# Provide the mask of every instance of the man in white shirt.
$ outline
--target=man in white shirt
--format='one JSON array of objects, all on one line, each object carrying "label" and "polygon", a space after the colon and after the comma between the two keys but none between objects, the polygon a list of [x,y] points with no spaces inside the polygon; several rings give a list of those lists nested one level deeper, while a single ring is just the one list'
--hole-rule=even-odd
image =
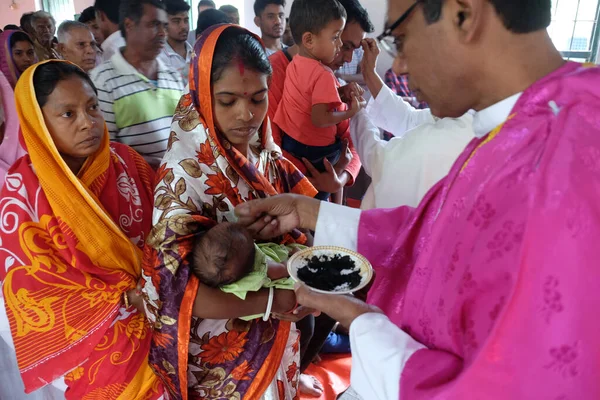
[{"label": "man in white shirt", "polygon": [[169,21],[167,27],[167,41],[164,48],[158,58],[166,65],[179,72],[185,85],[188,83],[189,67],[193,51],[192,46],[186,42],[189,32],[189,16],[188,14],[190,7],[184,0],[167,0],[165,3]]},{"label": "man in white shirt", "polygon": [[104,40],[101,45],[103,61],[108,61],[112,56],[116,52],[126,44],[119,27],[119,9],[121,0],[96,0],[94,6],[96,13],[96,17],[98,25],[102,33]]},{"label": "man in white shirt", "polygon": [[282,40],[281,40],[284,33],[286,24],[285,13],[285,0],[255,0],[254,7],[255,16],[254,21],[256,25],[260,29],[263,42],[266,49],[267,57],[278,51],[283,49]]},{"label": "man in white shirt", "polygon": [[351,385],[365,400],[458,399],[492,399],[599,398],[597,353],[587,350],[600,348],[596,325],[588,323],[600,305],[596,294],[598,247],[594,239],[600,235],[598,196],[598,149],[600,145],[600,130],[595,117],[600,109],[597,81],[600,77],[598,68],[565,63],[546,32],[551,19],[551,1],[451,0],[447,1],[389,0],[387,29],[378,39],[403,59],[418,97],[429,104],[434,115],[457,118],[475,109],[473,129],[478,141],[469,145],[450,172],[421,202],[418,208],[360,211],[300,196],[286,195],[245,203],[236,208],[240,223],[248,225],[259,238],[275,237],[296,227],[315,231],[315,244],[337,245],[364,252],[380,274],[370,295],[387,314],[352,297],[315,293],[302,286],[297,290],[298,303],[323,311],[350,328],[353,363]]}]

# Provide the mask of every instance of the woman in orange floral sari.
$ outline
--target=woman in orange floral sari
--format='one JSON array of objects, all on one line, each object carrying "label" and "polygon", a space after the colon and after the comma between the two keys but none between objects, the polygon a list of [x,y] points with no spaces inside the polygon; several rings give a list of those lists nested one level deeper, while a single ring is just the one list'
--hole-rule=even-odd
[{"label": "woman in orange floral sari", "polygon": [[163,386],[147,364],[152,330],[145,324],[145,318],[128,300],[134,296],[141,269],[144,239],[150,228],[153,172],[145,161],[129,148],[119,144],[111,144],[98,103],[95,89],[87,74],[72,64],[60,61],[51,61],[33,66],[24,72],[16,87],[16,101],[24,142],[29,152],[8,170],[0,198],[0,277],[3,282],[3,298],[5,305],[0,313],[0,328],[9,325],[23,383],[27,393],[49,384],[61,389],[67,399],[159,399],[163,397]]},{"label": "woman in orange floral sari", "polygon": [[[231,25],[217,25],[205,31],[196,43],[190,70],[190,93],[182,97],[177,109],[166,153],[158,172],[153,220],[154,227],[147,241],[149,247],[144,268],[146,304],[155,328],[150,360],[154,370],[159,373],[173,397],[179,399],[297,399],[299,374],[298,334],[293,323],[277,319],[242,321],[238,317],[265,313],[270,292],[264,290],[248,294],[245,300],[206,286],[190,273],[189,256],[193,238],[218,223],[235,220],[234,207],[242,202],[286,192],[315,196],[317,192],[303,175],[281,155],[281,151],[272,141],[269,121],[266,117],[268,82],[271,68],[259,39],[245,29]],[[295,306],[295,297],[292,291],[275,290],[273,313],[285,313]],[[298,231],[279,239],[280,243],[305,242],[307,238]]]}]

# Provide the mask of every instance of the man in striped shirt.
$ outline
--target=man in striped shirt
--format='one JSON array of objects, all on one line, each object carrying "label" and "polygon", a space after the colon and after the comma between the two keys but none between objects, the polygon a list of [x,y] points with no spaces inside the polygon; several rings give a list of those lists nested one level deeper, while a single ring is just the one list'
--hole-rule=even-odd
[{"label": "man in striped shirt", "polygon": [[172,117],[183,90],[183,84],[179,73],[162,64],[157,58],[164,47],[166,39],[167,16],[164,5],[160,0],[124,0],[120,6],[120,29],[126,41],[126,46],[118,51],[107,61],[92,71],[91,77],[97,88],[101,107],[107,124],[111,139],[130,146],[143,156],[154,169],[158,167],[166,149]]}]

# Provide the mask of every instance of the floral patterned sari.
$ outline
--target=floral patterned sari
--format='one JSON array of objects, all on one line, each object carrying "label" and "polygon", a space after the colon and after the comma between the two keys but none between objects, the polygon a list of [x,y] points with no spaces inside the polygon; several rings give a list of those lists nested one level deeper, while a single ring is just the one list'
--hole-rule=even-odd
[{"label": "floral patterned sari", "polygon": [[[189,254],[193,238],[220,222],[235,220],[234,207],[242,202],[283,192],[290,192],[314,196],[317,192],[308,181],[292,164],[282,157],[280,149],[273,143],[268,118],[251,143],[248,159],[240,153],[216,130],[213,118],[210,76],[213,55],[218,38],[227,29],[243,29],[230,25],[220,25],[207,30],[196,43],[190,71],[190,93],[182,96],[173,121],[171,135],[163,162],[158,171],[152,231],[148,238],[147,259],[144,266],[145,288],[149,317],[155,325],[150,361],[152,366],[160,374],[173,398],[216,399],[296,399],[299,374],[298,336],[293,324],[277,320],[202,320],[191,316],[199,281],[190,273]],[[307,239],[297,231],[281,239],[282,243],[303,242]]]},{"label": "floral patterned sari", "polygon": [[26,391],[30,392],[62,377],[68,388],[65,393],[66,399],[160,399],[164,388],[147,363],[151,332],[145,321],[144,314],[123,305],[123,292],[135,287],[141,271],[144,239],[150,228],[152,196],[149,190],[154,175],[147,163],[130,148],[117,144],[110,145],[106,127],[102,144],[97,152],[88,158],[77,176],[72,173],[59,153],[46,126],[33,89],[33,75],[40,64],[24,72],[16,87],[17,107],[24,141],[29,154],[21,158],[8,172],[0,197],[0,276],[3,283],[3,295],[20,371]]}]

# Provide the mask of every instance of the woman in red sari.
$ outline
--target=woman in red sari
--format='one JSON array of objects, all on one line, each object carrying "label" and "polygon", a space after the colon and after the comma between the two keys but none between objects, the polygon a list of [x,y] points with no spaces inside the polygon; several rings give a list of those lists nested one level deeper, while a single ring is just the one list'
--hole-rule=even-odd
[{"label": "woman in red sari", "polygon": [[0,270],[5,305],[0,313],[0,328],[9,325],[23,383],[27,393],[49,384],[65,390],[66,399],[100,398],[105,399],[159,399],[163,397],[163,386],[147,364],[151,333],[143,316],[128,300],[134,296],[141,270],[142,246],[150,226],[153,172],[145,161],[127,146],[109,143],[108,133],[98,103],[95,89],[87,74],[72,64],[61,61],[49,61],[30,68],[21,76],[15,91],[22,133],[28,154],[15,163],[8,172],[0,196]]},{"label": "woman in red sari", "polygon": [[[158,172],[153,220],[154,226],[148,240],[148,262],[144,264],[145,289],[149,316],[155,327],[150,360],[153,367],[160,374],[174,399],[294,399],[298,397],[299,360],[298,335],[293,323],[279,319],[243,321],[237,318],[266,312],[269,290],[249,293],[245,300],[206,286],[190,273],[190,250],[194,238],[216,224],[225,221],[234,221],[234,207],[246,201],[286,192],[314,196],[317,192],[304,176],[284,157],[272,140],[270,126],[266,117],[268,82],[271,68],[259,39],[248,31],[234,25],[217,25],[206,30],[196,43],[190,70],[190,93],[183,96],[177,108],[166,153]],[[292,291],[274,290],[272,312],[285,313],[295,306],[295,297]],[[306,236],[297,231],[278,239],[280,243],[305,242]]]}]

